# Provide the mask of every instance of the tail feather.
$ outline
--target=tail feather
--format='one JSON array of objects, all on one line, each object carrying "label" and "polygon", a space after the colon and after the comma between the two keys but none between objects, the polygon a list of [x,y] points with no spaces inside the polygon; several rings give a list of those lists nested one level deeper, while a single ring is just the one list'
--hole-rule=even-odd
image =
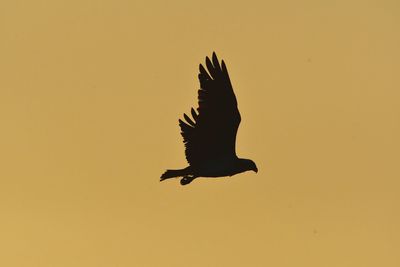
[{"label": "tail feather", "polygon": [[186,169],[170,170],[166,170],[161,176],[160,181],[162,181],[166,179],[177,177],[181,177],[190,174],[190,171],[189,173],[188,168],[184,168]]}]

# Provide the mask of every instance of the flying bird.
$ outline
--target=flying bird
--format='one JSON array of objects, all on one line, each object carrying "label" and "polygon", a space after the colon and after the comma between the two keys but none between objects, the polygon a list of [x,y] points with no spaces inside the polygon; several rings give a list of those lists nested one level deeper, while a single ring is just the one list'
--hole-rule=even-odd
[{"label": "flying bird", "polygon": [[200,63],[198,76],[200,84],[200,88],[198,91],[198,104],[197,113],[192,107],[191,111],[192,119],[186,114],[183,114],[185,121],[179,119],[179,124],[185,147],[185,154],[189,166],[183,169],[169,170],[162,174],[160,181],[171,178],[178,177],[183,177],[180,181],[181,185],[186,185],[192,182],[195,178],[202,177],[219,177],[230,176],[247,171],[259,172],[253,160],[238,158],[235,149],[236,137],[241,118],[237,105],[237,101],[231,83],[226,66],[223,60],[220,63],[214,51],[212,58],[206,57],[206,63],[207,71]]}]

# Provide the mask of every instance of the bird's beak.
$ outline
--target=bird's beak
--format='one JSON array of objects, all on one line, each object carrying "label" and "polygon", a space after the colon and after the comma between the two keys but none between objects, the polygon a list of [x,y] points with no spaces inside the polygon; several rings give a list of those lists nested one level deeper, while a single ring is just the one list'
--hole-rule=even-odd
[{"label": "bird's beak", "polygon": [[257,174],[258,172],[258,168],[255,168],[254,170]]}]

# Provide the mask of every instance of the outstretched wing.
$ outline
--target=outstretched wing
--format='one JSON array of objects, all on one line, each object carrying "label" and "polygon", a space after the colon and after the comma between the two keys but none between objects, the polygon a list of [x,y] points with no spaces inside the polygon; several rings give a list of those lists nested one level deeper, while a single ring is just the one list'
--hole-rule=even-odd
[{"label": "outstretched wing", "polygon": [[186,114],[184,114],[185,122],[179,119],[179,123],[186,148],[185,152],[187,160],[191,166],[195,166],[214,159],[222,157],[236,157],[235,146],[236,135],[241,119],[239,111],[237,107],[237,102],[230,80],[226,66],[223,60],[220,64],[214,51],[212,58],[212,62],[207,56],[206,61],[207,72],[204,67],[200,64],[199,69],[199,74],[200,88],[198,92],[198,104],[197,113],[192,107],[191,112],[193,120]]}]

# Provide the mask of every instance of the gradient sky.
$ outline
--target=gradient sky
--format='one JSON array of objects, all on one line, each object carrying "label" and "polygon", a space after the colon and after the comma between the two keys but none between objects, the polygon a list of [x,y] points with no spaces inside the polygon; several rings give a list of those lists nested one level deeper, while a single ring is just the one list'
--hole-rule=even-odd
[{"label": "gradient sky", "polygon": [[[400,104],[400,1],[385,1],[196,1],[58,0],[1,0],[0,8],[0,266],[81,267],[142,266],[185,267],[189,266],[354,267],[400,267]],[[183,146],[177,121],[182,114],[197,106],[198,66],[213,51],[226,61],[238,101],[242,117],[237,140],[237,155],[255,160],[259,169],[258,174],[250,172],[223,179],[199,179],[183,188],[175,178],[159,184],[159,177],[166,168],[180,168],[186,165]]]}]

